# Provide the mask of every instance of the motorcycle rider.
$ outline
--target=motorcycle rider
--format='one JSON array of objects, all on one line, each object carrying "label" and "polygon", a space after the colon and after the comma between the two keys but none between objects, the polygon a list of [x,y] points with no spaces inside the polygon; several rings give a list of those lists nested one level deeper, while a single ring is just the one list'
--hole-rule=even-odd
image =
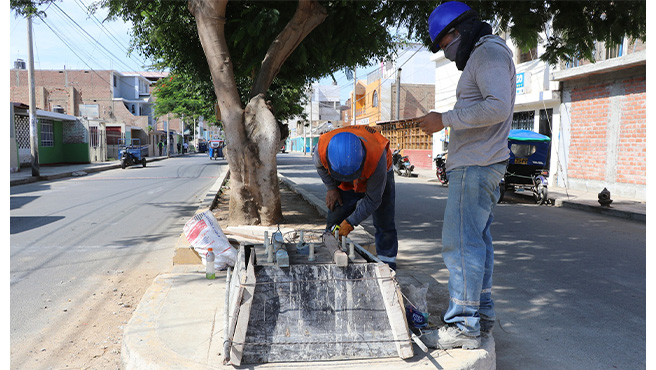
[{"label": "motorcycle rider", "polygon": [[444,315],[445,326],[439,329],[432,346],[445,349],[459,347],[471,349],[480,347],[481,335],[490,335],[495,319],[494,304],[491,296],[494,251],[490,229],[493,219],[493,210],[499,196],[499,183],[505,171],[509,155],[507,140],[512,120],[515,97],[515,69],[512,52],[501,38],[492,34],[491,26],[479,20],[477,13],[464,3],[451,0],[436,7],[428,19],[433,53],[443,49],[446,58],[456,63],[456,67],[462,71],[456,90],[457,101],[453,109],[444,113],[432,112],[418,119],[420,128],[429,135],[450,126],[449,158],[446,164],[449,183],[448,197],[442,231],[442,255],[449,272],[450,305]]},{"label": "motorcycle rider", "polygon": [[328,209],[326,231],[330,231],[334,225],[339,225],[339,235],[345,237],[359,224],[372,214],[376,231],[375,236],[376,251],[379,259],[389,265],[391,269],[396,269],[396,257],[398,249],[397,232],[395,226],[395,185],[392,167],[392,157],[388,140],[374,129],[368,126],[347,126],[321,135],[313,155],[314,163],[318,173],[327,189],[326,202]]}]

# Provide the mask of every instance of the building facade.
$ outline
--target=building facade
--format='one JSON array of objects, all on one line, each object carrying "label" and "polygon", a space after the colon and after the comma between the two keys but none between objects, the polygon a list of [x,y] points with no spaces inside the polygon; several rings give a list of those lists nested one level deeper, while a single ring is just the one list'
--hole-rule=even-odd
[{"label": "building facade", "polygon": [[[118,139],[140,138],[142,145],[149,145],[150,155],[154,155],[158,138],[157,123],[153,113],[153,98],[150,94],[150,85],[153,79],[152,73],[146,72],[147,78],[140,73],[123,73],[111,70],[35,70],[35,96],[37,109],[79,117],[90,127],[90,141],[94,142],[104,140],[107,145],[106,151],[97,153],[91,159],[97,158],[101,161],[118,157]],[[10,101],[24,103],[29,102],[29,87],[27,69],[10,69]],[[169,129],[175,130],[173,123]],[[155,80],[162,77],[154,76]],[[162,130],[159,135],[165,135]]]},{"label": "building facade", "polygon": [[[619,47],[608,48],[602,43],[597,43],[595,51],[596,63],[576,60],[564,62],[554,66],[541,62],[538,57],[545,51],[543,44],[529,51],[521,50],[508,38],[507,45],[513,50],[517,76],[516,85],[516,97],[512,125],[512,129],[527,129],[551,137],[551,147],[548,165],[549,173],[549,184],[557,186],[598,193],[606,186],[613,194],[645,200],[646,171],[645,167],[646,135],[645,90],[646,48],[643,43],[626,40]],[[430,58],[435,64],[435,111],[442,112],[452,109],[456,101],[455,90],[460,74],[454,64],[445,58],[443,52],[438,52]],[[448,129],[433,135],[433,156],[448,150]]]}]

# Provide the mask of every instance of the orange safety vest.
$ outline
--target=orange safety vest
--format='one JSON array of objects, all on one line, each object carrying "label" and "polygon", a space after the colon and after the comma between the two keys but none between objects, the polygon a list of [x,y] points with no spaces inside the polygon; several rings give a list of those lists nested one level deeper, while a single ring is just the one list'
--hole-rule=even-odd
[{"label": "orange safety vest", "polygon": [[328,144],[333,136],[342,132],[351,132],[360,138],[365,147],[365,159],[360,178],[350,182],[342,182],[338,187],[345,191],[353,190],[356,192],[362,193],[366,191],[366,186],[367,180],[375,171],[383,151],[387,151],[387,170],[389,170],[392,164],[392,154],[389,148],[389,141],[372,127],[361,125],[356,126],[349,126],[333,130],[323,134],[319,137],[318,148],[320,159],[323,166],[330,172],[327,156],[327,152]]}]

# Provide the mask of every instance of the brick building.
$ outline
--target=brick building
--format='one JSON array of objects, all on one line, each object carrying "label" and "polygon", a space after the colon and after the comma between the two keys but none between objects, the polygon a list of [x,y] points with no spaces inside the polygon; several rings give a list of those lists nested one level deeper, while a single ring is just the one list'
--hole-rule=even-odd
[{"label": "brick building", "polygon": [[586,191],[599,192],[605,187],[614,195],[642,200],[646,200],[646,129],[646,50],[643,50],[593,64],[587,64],[553,73],[553,79],[561,83],[562,94],[560,127],[557,128],[560,135],[558,161],[565,166],[558,172],[557,180],[559,185]]},{"label": "brick building", "polygon": [[[112,70],[63,70],[35,70],[35,96],[38,109],[80,117],[89,128],[90,141],[106,142],[106,150],[97,161],[101,161],[111,158],[116,158],[118,153],[118,140],[140,138],[142,145],[149,145],[149,155],[155,155],[158,141],[165,137],[163,122],[157,122],[153,114],[153,98],[150,94],[150,83],[165,75],[146,72],[124,73]],[[28,71],[24,69],[10,69],[10,102],[29,103],[29,94]],[[170,119],[169,130],[181,132],[182,128],[179,119]]]},{"label": "brick building", "polygon": [[[548,167],[549,171],[549,185],[598,193],[605,187],[614,195],[642,200],[646,200],[646,45],[640,41],[625,39],[619,46],[609,47],[600,42],[595,43],[594,55],[595,63],[575,59],[563,62],[558,65],[548,65],[538,59],[545,51],[544,45],[540,44],[534,49],[523,51],[502,33],[514,55],[517,78],[516,91],[512,128],[531,130],[550,137],[551,147]],[[445,59],[443,52],[439,52],[430,57],[435,63],[435,111],[442,112],[450,110],[456,102],[455,91],[461,72],[456,69],[455,64]],[[434,135],[433,145],[434,155],[448,149],[448,134],[444,130]]]}]

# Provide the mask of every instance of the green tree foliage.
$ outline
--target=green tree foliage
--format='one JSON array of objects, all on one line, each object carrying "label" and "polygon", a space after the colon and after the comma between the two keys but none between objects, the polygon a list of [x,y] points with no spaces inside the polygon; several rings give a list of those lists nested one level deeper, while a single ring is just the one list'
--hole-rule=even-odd
[{"label": "green tree foliage", "polygon": [[[495,27],[495,31],[506,31],[519,47],[526,51],[537,46],[538,42],[544,43],[547,51],[539,58],[551,64],[557,64],[560,60],[585,59],[594,62],[593,54],[596,41],[601,41],[610,46],[619,44],[625,36],[632,39],[646,41],[646,0],[621,0],[617,1],[603,0],[562,1],[543,0],[500,1],[477,0],[464,2],[480,13],[482,20],[488,21]],[[429,46],[430,42],[426,21],[435,4],[431,2],[418,2],[415,8],[402,6],[393,0],[389,5],[401,14],[402,23],[417,37]],[[540,34],[547,35],[540,39]]]},{"label": "green tree foliage", "polygon": [[206,122],[216,122],[216,117],[214,111],[214,97],[211,82],[200,82],[192,80],[188,75],[171,75],[160,80],[152,87],[153,94],[156,98],[155,110],[154,115],[158,117],[171,113],[179,117],[183,115],[190,118],[198,118],[198,116],[203,116]]}]

